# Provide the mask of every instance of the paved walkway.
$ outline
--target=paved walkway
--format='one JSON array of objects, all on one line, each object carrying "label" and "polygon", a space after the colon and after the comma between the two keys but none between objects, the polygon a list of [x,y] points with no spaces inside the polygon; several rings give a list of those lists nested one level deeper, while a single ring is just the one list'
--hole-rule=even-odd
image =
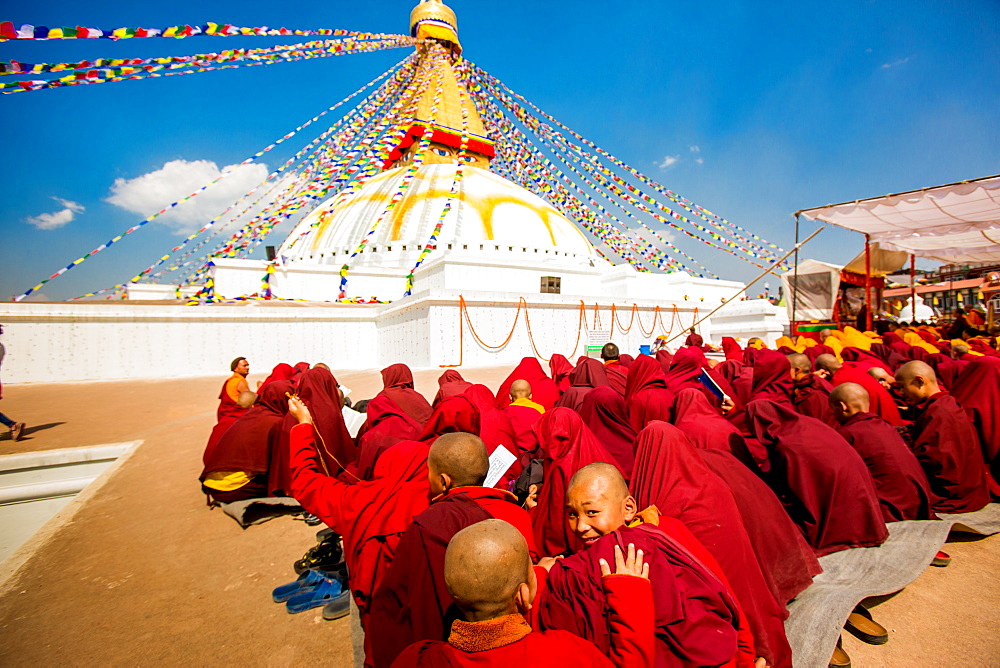
[{"label": "paved walkway", "polygon": [[[314,541],[315,529],[286,517],[244,530],[219,510],[209,511],[197,483],[203,446],[212,426],[222,374],[216,378],[174,380],[5,386],[0,410],[29,424],[25,440],[14,443],[0,436],[0,454],[144,439],[144,444],[53,538],[45,544],[0,593],[0,665],[215,665],[284,666],[311,664],[351,666],[352,657],[349,621],[324,622],[319,609],[293,616],[270,600],[270,589],[295,578],[291,565]],[[906,590],[875,608],[877,619],[890,629],[891,641],[883,647],[866,646],[845,633],[844,642],[857,667],[949,664],[984,666],[1000,664],[1000,540],[995,538],[947,545],[955,560],[948,569],[930,569]],[[335,374],[359,399],[373,396],[382,385],[377,371]],[[508,371],[496,369],[462,370],[465,379],[497,387]],[[436,393],[438,368],[416,373],[417,388],[430,398]]]}]

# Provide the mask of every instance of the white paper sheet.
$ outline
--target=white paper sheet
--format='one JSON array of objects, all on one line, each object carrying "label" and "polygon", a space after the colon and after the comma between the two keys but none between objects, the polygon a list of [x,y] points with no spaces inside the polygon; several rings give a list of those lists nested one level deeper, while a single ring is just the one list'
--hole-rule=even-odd
[{"label": "white paper sheet", "polygon": [[517,457],[502,445],[498,445],[492,454],[489,459],[489,468],[486,479],[483,484],[484,487],[494,487],[517,459]]}]

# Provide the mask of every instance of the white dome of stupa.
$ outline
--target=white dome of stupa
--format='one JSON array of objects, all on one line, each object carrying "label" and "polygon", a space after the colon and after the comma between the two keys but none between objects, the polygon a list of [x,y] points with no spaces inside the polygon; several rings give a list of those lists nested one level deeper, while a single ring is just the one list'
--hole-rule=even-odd
[{"label": "white dome of stupa", "polygon": [[[408,167],[398,167],[377,175],[343,200],[339,194],[329,199],[303,219],[286,239],[278,252],[282,265],[333,265],[338,268],[348,261],[351,266],[409,269],[424,247],[428,244],[449,198],[458,165],[454,163],[421,165],[394,209],[385,214],[388,205],[401,189]],[[468,255],[507,253],[542,255],[568,263],[593,266],[596,261],[604,262],[578,227],[545,201],[521,187],[487,170],[466,164],[459,189],[445,218],[434,250],[427,259],[445,254]],[[369,238],[364,251],[349,261],[351,254],[382,217]]]}]

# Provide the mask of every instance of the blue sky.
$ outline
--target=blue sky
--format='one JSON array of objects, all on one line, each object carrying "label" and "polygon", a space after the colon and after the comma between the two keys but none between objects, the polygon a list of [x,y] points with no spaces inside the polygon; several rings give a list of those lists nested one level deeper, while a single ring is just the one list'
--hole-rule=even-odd
[{"label": "blue sky", "polygon": [[[594,2],[454,1],[466,56],[572,128],[680,194],[785,248],[792,245],[794,210],[1000,173],[1000,2]],[[134,179],[176,161],[236,164],[388,68],[407,54],[403,49],[260,67],[6,95],[0,101],[5,147],[0,176],[8,189],[0,204],[0,298],[11,298],[144,217],[108,201],[116,179]],[[348,3],[246,2],[154,3],[6,3],[2,18],[15,24],[152,27],[213,22],[237,25],[406,32],[411,0]],[[0,44],[1,60],[55,62],[106,57],[151,57],[274,45],[276,37],[47,41]],[[179,241],[175,226],[153,223],[42,288],[51,299],[64,299],[126,280]],[[803,254],[843,264],[862,249],[860,235],[827,229]],[[723,277],[747,280],[758,270],[713,250],[677,243]],[[55,229],[40,229],[26,221],[45,213],[73,219]],[[326,123],[286,144],[294,152],[326,127]],[[278,151],[264,160],[271,169],[291,153]]]}]

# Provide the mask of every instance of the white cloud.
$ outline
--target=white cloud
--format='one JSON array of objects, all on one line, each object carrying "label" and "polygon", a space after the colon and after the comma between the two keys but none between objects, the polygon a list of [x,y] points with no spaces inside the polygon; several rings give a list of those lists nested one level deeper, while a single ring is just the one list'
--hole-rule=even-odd
[{"label": "white cloud", "polygon": [[165,163],[160,169],[130,179],[116,178],[110,189],[110,194],[105,201],[141,216],[146,217],[196,191],[225,172],[235,171],[221,181],[155,219],[170,226],[179,234],[189,234],[213,218],[249,190],[263,181],[269,173],[266,165],[260,163],[241,166],[231,165],[219,169],[216,163],[208,160],[190,161],[179,159]]},{"label": "white cloud", "polygon": [[911,57],[907,57],[890,63],[885,63],[881,65],[881,69],[887,69],[901,65],[907,63]]},{"label": "white cloud", "polygon": [[84,211],[85,207],[75,202],[55,197],[51,197],[63,207],[61,210],[51,213],[43,213],[36,216],[28,217],[26,222],[42,230],[52,230],[60,228],[64,226],[75,219],[75,215]]},{"label": "white cloud", "polygon": [[695,162],[700,165],[704,164],[704,159],[705,158],[699,157],[695,159]]},{"label": "white cloud", "polygon": [[689,150],[693,153],[700,153],[701,150],[699,145],[690,145]]},{"label": "white cloud", "polygon": [[657,165],[661,169],[665,169],[673,165],[679,161],[680,157],[679,155],[672,156],[668,155]]}]

